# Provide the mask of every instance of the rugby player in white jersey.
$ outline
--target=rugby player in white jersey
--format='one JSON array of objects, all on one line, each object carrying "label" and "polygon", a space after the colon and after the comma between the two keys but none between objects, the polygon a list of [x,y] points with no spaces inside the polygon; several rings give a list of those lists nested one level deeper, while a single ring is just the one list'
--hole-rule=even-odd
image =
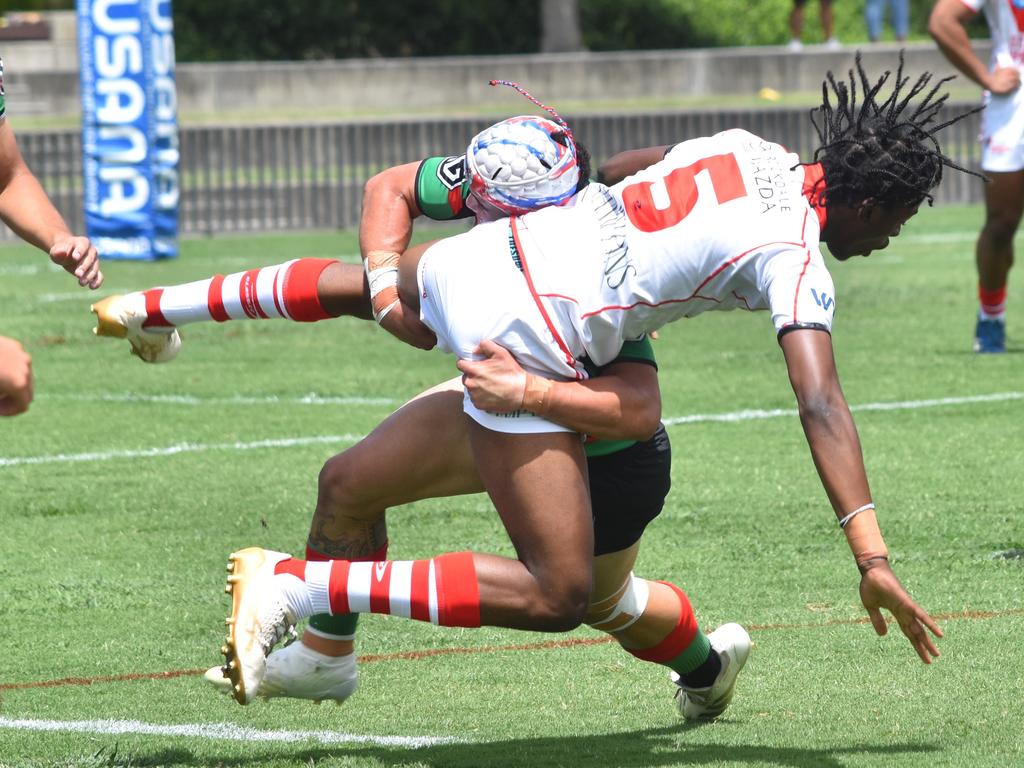
[{"label": "rugby player in white jersey", "polygon": [[[985,90],[981,132],[982,152],[981,166],[991,181],[985,185],[985,221],[976,244],[979,307],[974,340],[974,351],[982,353],[1001,353],[1005,351],[1005,318],[1008,276],[1014,258],[1013,241],[1024,211],[1024,92],[1021,88],[1021,68],[1024,64],[1024,3],[1019,0],[939,0],[934,7],[929,22],[929,32],[954,66]],[[991,35],[992,51],[990,63],[983,62],[973,50],[965,26],[979,11],[984,11]]]},{"label": "rugby player in white jersey", "polygon": [[[548,417],[589,437],[586,448],[594,533],[594,581],[586,622],[611,635],[634,657],[668,666],[677,685],[677,706],[688,720],[718,717],[728,704],[750,646],[744,629],[730,623],[707,635],[699,630],[688,596],[675,584],[638,578],[631,573],[645,526],[660,513],[670,485],[671,456],[668,436],[660,422],[660,396],[651,342],[645,339],[627,343],[609,365],[591,369],[588,381],[562,383]],[[471,213],[479,220],[492,220],[550,205],[566,205],[588,175],[589,159],[560,124],[532,115],[505,119],[474,137],[465,156],[433,158],[389,169],[371,179],[365,187],[361,235],[387,263],[409,244],[414,217],[451,220]],[[462,381],[457,378],[418,396],[390,416],[365,439],[327,462],[320,474],[317,505],[306,548],[306,558],[375,561],[387,558],[386,508],[425,498],[483,491],[470,449],[462,408]],[[302,315],[301,291],[318,302],[315,314],[370,316],[370,290],[363,291],[360,268],[328,260],[300,260],[248,273],[108,298],[95,307],[104,335],[125,336],[142,360],[167,361],[179,349],[175,327],[188,322]],[[270,656],[259,696],[344,701],[356,690],[358,678],[354,641],[358,613],[313,615],[301,639]],[[507,352],[499,348],[487,367],[465,378],[466,386],[498,403],[509,403],[524,372]],[[375,316],[387,323],[399,318],[395,269],[390,272],[390,297],[387,267],[367,265],[369,273],[382,269],[374,283]],[[248,304],[238,297],[245,284],[281,289],[278,302],[254,289]],[[413,326],[410,343],[433,347],[433,333]],[[475,158],[489,163],[500,145],[505,165],[489,168],[485,177]],[[227,683],[219,666],[207,671],[207,680],[219,687]],[[282,313],[247,311],[262,305],[287,309]],[[405,323],[391,326],[400,334]]]},{"label": "rugby player in white jersey", "polygon": [[922,661],[929,664],[940,653],[929,633],[941,638],[939,625],[909,596],[891,569],[875,513],[856,430],[838,381],[829,334],[837,300],[818,245],[824,241],[838,260],[885,248],[939,182],[944,166],[958,167],[941,153],[933,133],[942,99],[926,74],[908,88],[900,65],[891,94],[878,95],[890,74],[869,82],[858,59],[856,81],[848,85],[829,76],[826,98],[813,119],[822,143],[808,166],[781,147],[741,130],[677,144],[662,161],[610,189],[592,184],[572,208],[548,209],[481,226],[463,235],[410,249],[402,260],[401,293],[467,373],[487,364],[499,344],[511,350],[525,370],[516,409],[497,411],[491,403],[465,398],[470,444],[482,480],[515,546],[518,560],[464,551],[419,561],[308,562],[253,547],[232,554],[229,563],[232,612],[224,651],[236,698],[243,703],[259,693],[268,653],[293,622],[314,613],[361,609],[460,627],[487,625],[560,632],[577,626],[586,616],[591,580],[592,531],[581,444],[574,433],[546,418],[559,382],[585,380],[584,356],[599,364],[612,360],[623,343],[677,319],[712,309],[769,310],[785,360],[814,462],[860,572],[860,596],[877,634],[888,631],[881,610],[889,610]]}]

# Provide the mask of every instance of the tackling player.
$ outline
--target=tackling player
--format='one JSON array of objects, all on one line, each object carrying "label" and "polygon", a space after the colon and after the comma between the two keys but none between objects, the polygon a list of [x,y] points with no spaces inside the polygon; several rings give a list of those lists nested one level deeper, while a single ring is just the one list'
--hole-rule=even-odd
[{"label": "tackling player", "polygon": [[[595,438],[587,443],[589,490],[593,500],[594,582],[586,623],[611,634],[633,656],[668,666],[677,684],[679,710],[688,720],[718,717],[731,700],[735,681],[749,651],[749,638],[741,627],[729,623],[707,636],[699,630],[689,599],[676,585],[637,578],[632,573],[644,527],[659,514],[670,485],[671,457],[667,433],[660,424],[660,400],[653,351],[646,339],[627,344],[609,365],[592,369],[590,381],[563,383],[551,419]],[[388,549],[385,509],[424,498],[483,491],[473,459],[462,411],[462,382],[457,378],[420,395],[397,411],[360,443],[328,461],[320,475],[318,501],[305,553],[312,561],[340,557],[360,561],[384,560]],[[587,178],[587,157],[560,124],[532,116],[519,116],[493,125],[472,139],[466,157],[430,159],[389,169],[371,179],[365,187],[361,236],[387,262],[408,245],[414,219],[421,213],[435,219],[452,219],[472,210],[477,219],[489,220],[554,204],[566,204]],[[357,687],[357,669],[353,643],[358,613],[314,616],[300,641],[271,655],[260,696],[346,700]],[[208,305],[244,283],[242,275],[175,287],[118,297],[96,307],[106,329],[125,327],[109,317],[108,307],[159,307],[164,320],[212,319]],[[367,262],[374,290],[353,294],[352,266],[318,261],[317,300],[341,314],[374,296],[378,320],[400,318],[403,307],[397,305],[397,272]],[[466,378],[466,386],[498,405],[513,406],[525,372],[498,346],[488,364]],[[267,270],[283,273],[283,305],[295,299],[289,276],[304,260]],[[146,349],[148,330],[124,330],[136,349]],[[225,681],[218,666],[206,675],[215,685]],[[149,349],[157,349],[172,337],[163,332]]]},{"label": "tackling player", "polygon": [[[1005,351],[1005,317],[1008,275],[1013,263],[1013,240],[1024,210],[1024,93],[1021,89],[1021,68],[1024,64],[1024,6],[1016,0],[938,0],[929,19],[929,32],[954,66],[985,90],[981,135],[982,149],[982,168],[991,180],[985,187],[986,218],[976,244],[979,307],[973,349],[981,353],[1001,353]],[[993,44],[990,66],[983,63],[971,46],[965,26],[982,9],[986,16]]]},{"label": "tackling player", "polygon": [[[196,322],[273,319],[313,322],[343,316],[374,320],[406,342],[428,350],[435,345],[434,335],[399,304],[396,285],[398,256],[410,243],[413,219],[421,215],[437,221],[473,218],[479,223],[549,205],[566,205],[589,179],[589,153],[573,141],[563,125],[542,117],[523,115],[503,120],[475,136],[465,155],[430,158],[390,169],[371,178],[366,184],[360,234],[364,268],[332,259],[303,258],[264,268],[177,285],[107,297],[90,308],[97,316],[96,335],[128,339],[134,354],[147,362],[168,362],[179,353],[181,342],[177,327]],[[504,171],[477,167],[473,158],[499,146],[504,148],[510,160]],[[362,247],[367,237],[377,244],[372,248]],[[381,220],[387,222],[386,228],[374,229]],[[393,225],[396,220],[404,222],[396,229]]]},{"label": "tackling player", "polygon": [[941,638],[940,627],[907,593],[891,569],[874,510],[857,433],[838,380],[829,333],[837,299],[818,244],[823,241],[839,261],[885,248],[941,179],[943,167],[959,168],[938,148],[936,116],[944,100],[925,74],[909,87],[900,63],[891,95],[878,95],[890,73],[870,82],[858,58],[850,85],[828,76],[824,102],[812,117],[822,144],[807,165],[779,146],[739,129],[675,145],[662,161],[610,188],[591,184],[572,208],[552,208],[477,227],[465,234],[410,249],[402,260],[401,295],[469,374],[493,356],[492,340],[509,348],[526,371],[514,410],[492,410],[495,404],[468,392],[464,406],[476,468],[514,544],[518,560],[462,551],[419,561],[308,562],[253,547],[230,555],[232,610],[224,653],[237,700],[244,703],[257,694],[265,673],[267,654],[294,621],[317,612],[345,613],[352,607],[463,628],[490,625],[546,631],[570,630],[585,619],[592,576],[593,537],[582,450],[577,437],[549,417],[559,398],[559,382],[586,381],[584,356],[599,365],[613,359],[625,342],[677,319],[713,309],[770,310],[814,462],[860,572],[860,596],[878,635],[888,631],[880,609],[891,612],[923,663],[940,654],[928,631]]}]

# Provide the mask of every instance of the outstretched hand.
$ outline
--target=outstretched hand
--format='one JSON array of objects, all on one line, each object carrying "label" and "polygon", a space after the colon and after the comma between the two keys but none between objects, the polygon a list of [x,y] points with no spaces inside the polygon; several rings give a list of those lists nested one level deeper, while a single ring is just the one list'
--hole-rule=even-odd
[{"label": "outstretched hand", "polygon": [[100,269],[100,259],[96,248],[86,236],[67,236],[58,239],[49,250],[49,255],[52,261],[76,277],[81,286],[96,289],[102,285],[103,275]]},{"label": "outstretched hand", "polygon": [[473,403],[479,409],[494,413],[509,413],[522,408],[526,382],[526,373],[507,349],[491,340],[484,340],[473,352],[483,358],[479,360],[459,360],[457,364],[458,369],[463,372],[463,384]]},{"label": "outstretched hand", "polygon": [[934,641],[925,630],[926,627],[937,638],[943,637],[942,630],[927,612],[915,603],[894,574],[886,560],[869,561],[870,567],[863,573],[859,589],[862,602],[867,610],[873,627],[878,635],[887,635],[888,628],[880,609],[884,608],[891,613],[923,662],[929,664],[940,655]]}]

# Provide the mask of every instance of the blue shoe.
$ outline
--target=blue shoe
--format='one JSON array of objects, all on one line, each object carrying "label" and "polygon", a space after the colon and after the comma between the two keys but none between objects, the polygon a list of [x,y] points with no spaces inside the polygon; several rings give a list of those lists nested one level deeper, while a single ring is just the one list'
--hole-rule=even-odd
[{"label": "blue shoe", "polygon": [[985,319],[979,318],[976,326],[974,344],[974,351],[978,353],[1005,353],[1005,322],[1001,319]]}]

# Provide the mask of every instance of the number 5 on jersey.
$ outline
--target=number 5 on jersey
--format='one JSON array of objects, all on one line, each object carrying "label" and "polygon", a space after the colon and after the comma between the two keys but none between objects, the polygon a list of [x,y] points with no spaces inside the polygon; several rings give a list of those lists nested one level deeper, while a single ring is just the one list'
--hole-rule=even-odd
[{"label": "number 5 on jersey", "polygon": [[730,153],[700,159],[688,166],[675,169],[662,179],[668,194],[669,205],[663,208],[657,208],[651,191],[655,182],[644,181],[631,184],[623,190],[622,198],[625,209],[630,220],[640,231],[653,232],[671,227],[683,220],[692,212],[698,201],[699,191],[695,180],[698,173],[706,170],[710,176],[718,205],[747,195],[739,166],[734,155]]}]

